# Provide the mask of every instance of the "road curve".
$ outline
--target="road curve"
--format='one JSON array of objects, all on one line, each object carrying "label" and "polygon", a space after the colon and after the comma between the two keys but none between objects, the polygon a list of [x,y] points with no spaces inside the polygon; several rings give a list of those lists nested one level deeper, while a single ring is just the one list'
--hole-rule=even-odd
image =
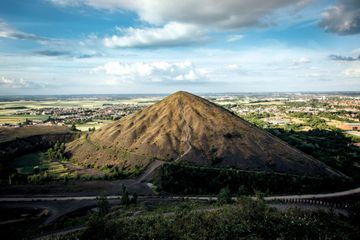
[{"label": "road curve", "polygon": [[359,194],[360,192],[360,187],[353,189],[339,192],[320,194],[315,194],[295,195],[277,196],[273,196],[265,197],[264,200],[269,200],[267,201],[276,200],[297,199],[329,199],[331,198],[342,197],[357,194]]}]

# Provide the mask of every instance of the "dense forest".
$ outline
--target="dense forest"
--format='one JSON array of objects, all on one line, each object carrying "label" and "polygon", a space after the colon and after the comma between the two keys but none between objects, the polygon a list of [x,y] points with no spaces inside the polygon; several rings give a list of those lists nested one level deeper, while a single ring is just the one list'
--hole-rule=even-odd
[{"label": "dense forest", "polygon": [[304,152],[323,162],[331,167],[344,173],[358,182],[360,181],[360,148],[353,145],[352,142],[352,138],[345,135],[340,131],[332,130],[334,131],[322,130],[318,129],[307,131],[298,131],[286,130],[279,128],[272,129],[266,129],[284,141]]},{"label": "dense forest", "polygon": [[351,186],[351,181],[339,178],[317,178],[306,176],[300,176],[278,173],[274,173],[247,171],[232,169],[192,166],[194,165],[176,164],[168,163],[163,165],[160,171],[160,179],[161,189],[167,192],[177,194],[212,194],[217,193],[223,188],[228,187],[233,194],[246,195],[254,194],[257,191],[270,194],[290,193],[294,193],[298,194],[303,193],[322,192],[340,190]]}]

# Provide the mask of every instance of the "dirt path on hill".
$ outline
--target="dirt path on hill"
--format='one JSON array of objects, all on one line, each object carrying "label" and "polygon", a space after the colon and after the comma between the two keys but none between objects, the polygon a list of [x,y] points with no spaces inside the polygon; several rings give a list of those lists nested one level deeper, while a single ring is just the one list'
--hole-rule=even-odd
[{"label": "dirt path on hill", "polygon": [[156,160],[152,162],[146,169],[137,179],[137,183],[145,182],[149,182],[151,177],[151,175],[154,171],[160,167],[165,163],[164,161]]},{"label": "dirt path on hill", "polygon": [[179,161],[185,156],[192,150],[192,146],[190,142],[191,140],[191,129],[190,125],[186,120],[185,116],[185,112],[183,109],[182,115],[187,127],[186,132],[186,144],[188,145],[188,149],[176,159],[175,158],[174,162],[178,162]]}]

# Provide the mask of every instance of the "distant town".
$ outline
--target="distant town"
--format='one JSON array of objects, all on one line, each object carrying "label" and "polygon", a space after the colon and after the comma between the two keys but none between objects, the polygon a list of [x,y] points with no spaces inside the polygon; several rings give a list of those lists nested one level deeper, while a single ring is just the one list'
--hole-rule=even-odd
[{"label": "distant town", "polygon": [[47,120],[29,120],[25,122],[20,124],[21,125],[26,124],[30,125],[47,124],[63,125],[72,124],[80,124],[88,122],[92,122],[94,119],[99,120],[117,120],[132,113],[142,109],[143,107],[138,105],[120,104],[113,105],[111,104],[105,104],[101,107],[90,108],[78,107],[49,107],[45,108],[33,109],[20,110],[14,115],[27,116],[25,115],[34,116],[48,116]]},{"label": "distant town", "polygon": [[[207,99],[224,107],[251,122],[264,128],[281,127],[296,130],[307,130],[317,127],[339,129],[359,137],[360,123],[360,94],[350,93],[266,93],[264,94],[203,94]],[[90,98],[86,95],[82,98],[78,96],[66,98],[65,96],[34,100],[30,99],[10,99],[6,101],[0,102],[0,126],[16,127],[30,125],[70,125],[75,124],[81,131],[87,131],[91,128],[99,128],[105,124],[122,118],[162,99],[164,96],[137,96],[123,98],[119,96],[101,96]]]}]

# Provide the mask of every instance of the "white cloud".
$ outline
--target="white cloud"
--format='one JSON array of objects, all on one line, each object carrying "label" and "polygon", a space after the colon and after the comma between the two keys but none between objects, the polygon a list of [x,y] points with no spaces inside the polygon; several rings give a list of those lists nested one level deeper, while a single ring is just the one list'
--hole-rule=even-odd
[{"label": "white cloud", "polygon": [[309,2],[308,0],[274,0],[270,1],[256,0],[224,0],[220,1],[216,0],[184,0],[180,1],[158,0],[86,0],[82,1],[78,0],[73,1],[69,0],[49,0],[52,2],[61,6],[67,6],[86,5],[94,8],[114,11],[119,10],[127,10],[134,11],[139,15],[140,19],[149,23],[162,25],[171,22],[178,22],[213,27],[219,29],[235,29],[250,26],[263,26],[268,24],[263,18],[276,11],[288,7],[301,8]]},{"label": "white cloud", "polygon": [[[91,70],[91,73],[95,74],[103,72],[107,75],[113,76],[122,81],[126,80],[139,81],[162,82],[166,81],[171,82],[180,82],[182,81],[188,83],[199,81],[206,79],[206,73],[203,69],[199,69],[195,67],[192,63],[188,61],[178,62],[169,62],[163,61],[147,63],[140,62],[132,63],[123,63],[115,61],[112,61]],[[112,83],[114,83],[114,78],[111,79]]]},{"label": "white cloud", "polygon": [[124,9],[128,9],[133,8],[136,4],[137,6],[136,0],[135,1],[127,0],[47,0],[50,2],[59,6],[65,7],[66,6],[81,6],[83,5],[92,7],[98,9],[111,10]]},{"label": "white cloud", "polygon": [[240,40],[244,38],[244,35],[236,34],[238,35],[231,35],[227,38],[227,42],[235,42]]},{"label": "white cloud", "polygon": [[360,77],[360,64],[356,64],[356,65],[351,66],[353,67],[348,68],[344,71],[344,75],[348,77]]},{"label": "white cloud", "polygon": [[48,0],[51,2],[57,5],[62,6],[77,6],[81,5],[84,1],[80,0]]},{"label": "white cloud", "polygon": [[332,32],[342,35],[356,34],[360,33],[360,0],[338,0],[336,4],[327,8],[321,15],[322,19],[320,23],[320,26],[324,27],[325,31]]},{"label": "white cloud", "polygon": [[141,48],[142,47],[174,46],[190,44],[204,42],[206,39],[204,30],[194,25],[172,22],[160,28],[134,28],[118,29],[121,35],[115,35],[109,38],[104,38],[104,43],[106,47],[128,48],[135,47]]},{"label": "white cloud", "polygon": [[312,61],[307,57],[301,57],[299,58],[298,58],[293,61],[295,65],[299,65],[307,63],[309,63]]},{"label": "white cloud", "polygon": [[356,48],[358,49],[354,49],[352,52],[352,54],[356,56],[360,56],[360,48]]},{"label": "white cloud", "polygon": [[6,88],[18,89],[31,88],[41,87],[45,87],[45,85],[43,84],[36,84],[32,82],[27,81],[22,78],[17,79],[13,79],[3,76],[0,79],[0,86]]},{"label": "white cloud", "polygon": [[[272,15],[280,12],[285,9],[284,14],[290,10],[303,8],[311,0],[273,0],[269,1],[257,0],[224,0],[220,1],[216,0],[184,0],[180,1],[158,0],[53,0],[48,0],[62,7],[69,6],[73,7],[86,6],[101,10],[114,11],[128,11],[135,12],[141,21],[148,23],[154,27],[140,28],[132,28],[120,29],[121,34],[117,34],[104,39],[105,46],[110,47],[124,48],[159,47],[179,46],[202,42],[207,39],[206,35],[212,31],[222,31],[235,30],[246,27],[253,26],[263,27],[274,25],[274,21],[270,20]],[[242,39],[244,35],[238,34],[229,36],[227,42],[234,42]]]},{"label": "white cloud", "polygon": [[226,66],[227,69],[234,70],[238,70],[239,68],[240,67],[236,64],[230,64]]},{"label": "white cloud", "polygon": [[22,40],[27,40],[34,41],[38,42],[42,44],[46,44],[50,42],[52,40],[45,38],[41,37],[34,34],[27,33],[19,31],[11,27],[5,22],[0,19],[0,38],[4,38]]}]

